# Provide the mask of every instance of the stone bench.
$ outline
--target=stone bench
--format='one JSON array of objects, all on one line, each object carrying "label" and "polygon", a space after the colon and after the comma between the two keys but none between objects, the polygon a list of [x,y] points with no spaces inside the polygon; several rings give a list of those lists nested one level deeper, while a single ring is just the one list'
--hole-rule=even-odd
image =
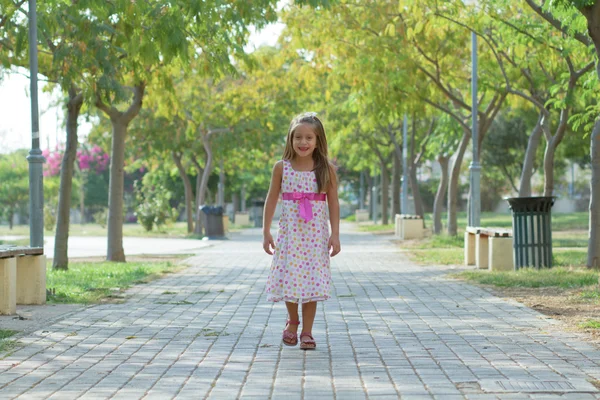
[{"label": "stone bench", "polygon": [[369,210],[363,209],[359,209],[355,210],[355,221],[358,222],[364,222],[369,221]]},{"label": "stone bench", "polygon": [[39,247],[12,246],[8,245],[0,245],[0,315],[12,315],[16,314],[16,305],[46,304],[46,258],[43,254],[43,248]]},{"label": "stone bench", "polygon": [[514,270],[512,229],[502,228],[467,227],[465,231],[464,245],[465,265],[475,265],[480,269],[485,269],[506,271],[510,271]]},{"label": "stone bench", "polygon": [[418,215],[404,214],[396,214],[395,219],[395,235],[402,240],[416,239],[420,239],[425,236],[425,232],[424,223],[422,217]]}]

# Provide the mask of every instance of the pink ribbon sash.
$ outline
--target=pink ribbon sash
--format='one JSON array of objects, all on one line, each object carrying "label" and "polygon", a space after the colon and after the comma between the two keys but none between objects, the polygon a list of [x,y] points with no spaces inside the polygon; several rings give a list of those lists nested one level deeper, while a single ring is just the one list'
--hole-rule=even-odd
[{"label": "pink ribbon sash", "polygon": [[282,194],[282,199],[285,200],[299,201],[299,212],[301,217],[307,222],[313,219],[312,206],[311,201],[326,201],[326,193],[302,192],[288,192]]}]

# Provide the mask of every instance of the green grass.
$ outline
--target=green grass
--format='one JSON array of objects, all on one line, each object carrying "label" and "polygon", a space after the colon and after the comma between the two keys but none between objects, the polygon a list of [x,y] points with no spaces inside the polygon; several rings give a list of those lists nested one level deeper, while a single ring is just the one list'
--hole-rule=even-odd
[{"label": "green grass", "polygon": [[567,249],[561,248],[563,249],[553,249],[553,266],[572,267],[584,267],[587,263],[587,248],[581,248]]},{"label": "green grass", "polygon": [[460,248],[436,248],[434,249],[411,249],[410,252],[412,260],[420,264],[429,265],[454,265],[463,264],[464,260],[464,251]]},{"label": "green grass", "polygon": [[452,275],[459,278],[483,284],[487,284],[502,287],[519,287],[534,288],[543,287],[578,288],[593,285],[598,283],[598,272],[593,270],[583,269],[572,269],[561,267],[556,267],[549,269],[525,269],[510,272],[481,270],[469,271],[465,271]]},{"label": "green grass", "polygon": [[0,329],[0,340],[1,340],[5,339],[14,335],[19,332],[12,330]]},{"label": "green grass", "polygon": [[[578,212],[574,213],[552,213],[552,227],[553,231],[577,230],[587,230],[589,222],[589,212]],[[510,213],[504,213],[482,212],[480,218],[481,222],[480,226],[499,227],[503,227],[508,228],[512,227],[512,217]],[[457,226],[462,227],[467,226],[467,212],[459,212],[457,216]],[[431,227],[431,214],[426,215],[426,221]],[[442,216],[442,221],[445,226],[446,220],[446,216],[445,212]]]},{"label": "green grass", "polygon": [[7,340],[6,339],[18,333],[17,331],[2,329],[0,329],[0,353],[6,352],[9,351],[15,347],[17,341]]},{"label": "green grass", "polygon": [[600,329],[600,320],[590,320],[580,324],[579,325],[580,328],[589,329]]},{"label": "green grass", "polygon": [[351,222],[355,222],[356,220],[356,216],[355,214],[351,214],[345,218],[344,217],[344,221]]},{"label": "green grass", "polygon": [[52,292],[48,300],[52,303],[95,303],[104,298],[115,296],[115,292],[125,289],[134,284],[145,283],[158,278],[163,274],[172,272],[180,267],[169,262],[139,262],[117,263],[109,262],[89,263],[70,262],[68,271],[52,270],[49,263],[47,271],[47,286]]},{"label": "green grass", "polygon": [[444,248],[458,248],[462,249],[464,245],[464,237],[460,235],[456,236],[452,236],[444,234],[439,235],[434,235],[427,239],[414,243],[410,248],[421,249]]},{"label": "green grass", "polygon": [[579,298],[582,300],[592,302],[600,302],[600,290],[596,290],[590,289],[592,290],[585,290],[580,293],[579,294]]},{"label": "green grass", "polygon": [[8,245],[25,246],[29,246],[30,242],[29,238],[25,239],[9,240],[0,240],[0,245]]},{"label": "green grass", "polygon": [[[464,251],[462,245],[462,239],[460,239],[461,245],[459,246],[449,237],[439,236],[439,239],[435,236],[430,240],[419,242],[413,247],[408,248],[411,257],[416,263],[427,265],[462,265],[464,262]],[[586,249],[555,249],[553,252],[553,265],[556,267],[580,267],[585,266],[587,259],[587,254]],[[487,271],[482,272],[487,274]]]},{"label": "green grass", "polygon": [[373,224],[366,224],[364,225],[359,225],[359,230],[365,232],[372,232],[389,231],[393,231],[395,228],[394,224],[377,225]]}]

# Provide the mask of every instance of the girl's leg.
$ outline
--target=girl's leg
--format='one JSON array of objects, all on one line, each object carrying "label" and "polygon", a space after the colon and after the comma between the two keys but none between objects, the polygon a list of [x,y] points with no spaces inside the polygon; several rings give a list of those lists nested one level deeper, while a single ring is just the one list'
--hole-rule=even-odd
[{"label": "girl's leg", "polygon": [[[286,305],[288,313],[288,319],[291,321],[299,321],[298,308],[298,303],[286,302]],[[297,332],[298,328],[298,324],[287,324],[285,329],[292,332]]]},{"label": "girl's leg", "polygon": [[302,332],[312,333],[312,329],[314,321],[316,314],[317,306],[317,302],[302,303],[302,325],[303,323]]}]

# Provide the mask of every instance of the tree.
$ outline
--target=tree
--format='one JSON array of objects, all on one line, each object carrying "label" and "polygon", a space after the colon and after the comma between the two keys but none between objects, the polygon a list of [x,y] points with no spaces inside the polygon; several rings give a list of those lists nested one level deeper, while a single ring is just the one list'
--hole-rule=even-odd
[{"label": "tree", "polygon": [[[600,56],[600,2],[593,0],[560,0],[551,5],[550,9],[545,8],[534,0],[526,0],[527,4],[537,13],[555,28],[564,34],[574,38],[586,46],[593,45],[596,53],[596,61]],[[589,237],[587,267],[600,268],[600,117],[598,117],[598,109],[594,108],[591,112],[595,113],[595,121],[590,136],[590,149],[592,177],[590,183],[591,196],[589,210],[590,214],[589,221]],[[585,19],[587,30],[587,36],[581,29],[571,29],[568,25],[578,18],[569,12],[574,9],[578,10]],[[600,80],[600,63],[596,62],[596,73]],[[566,18],[559,18],[554,14],[555,12]],[[582,26],[578,24],[573,26]]]}]

